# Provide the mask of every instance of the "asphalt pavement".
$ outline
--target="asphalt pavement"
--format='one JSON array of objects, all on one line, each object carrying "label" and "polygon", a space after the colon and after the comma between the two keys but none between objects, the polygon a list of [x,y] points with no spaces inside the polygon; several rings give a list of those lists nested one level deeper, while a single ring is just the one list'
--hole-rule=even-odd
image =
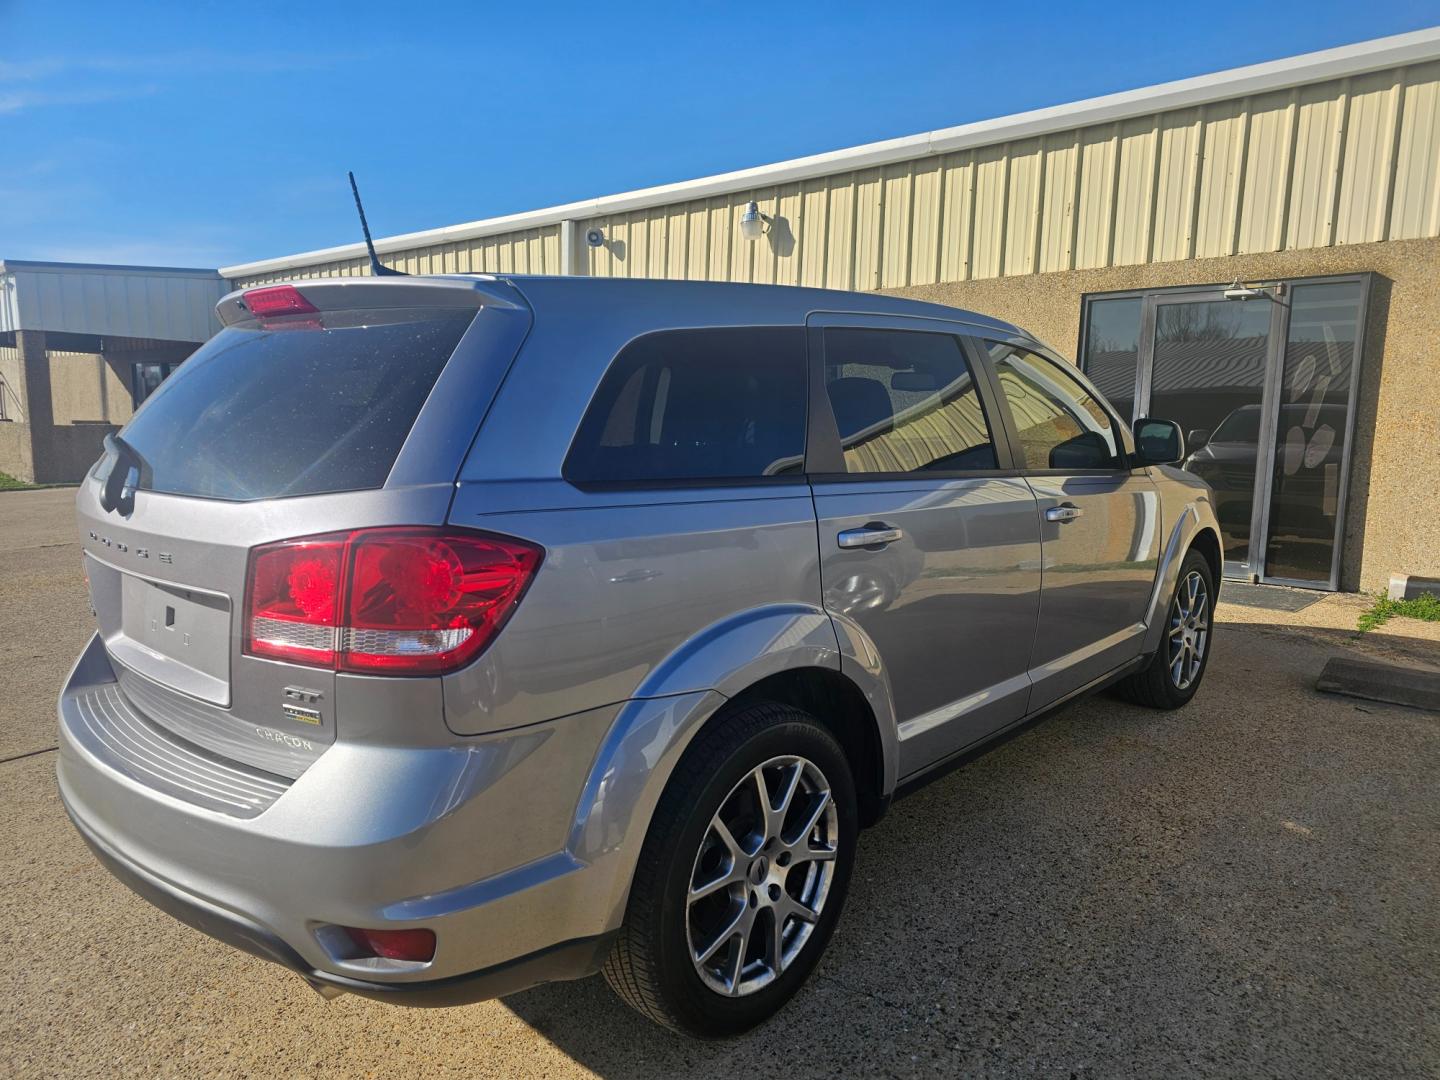
[{"label": "asphalt pavement", "polygon": [[[625,1009],[597,977],[452,1010],[408,1010],[345,996],[327,1004],[293,975],[205,938],[148,906],[105,873],[69,826],[54,787],[54,694],[91,629],[71,511],[72,491],[0,493],[0,965],[0,1076],[597,1076],[613,1078],[742,1076],[1391,1077],[1440,1076],[1440,715],[1319,694],[1311,687],[1326,658],[1352,647],[1345,632],[1254,609],[1219,627],[1206,684],[1188,709],[1161,715],[1102,696],[1073,706],[1003,747],[907,798],[862,839],[849,904],[817,976],[774,1021],[731,1043],[701,1044],[656,1029]],[[1440,660],[1440,642],[1414,646]]]}]

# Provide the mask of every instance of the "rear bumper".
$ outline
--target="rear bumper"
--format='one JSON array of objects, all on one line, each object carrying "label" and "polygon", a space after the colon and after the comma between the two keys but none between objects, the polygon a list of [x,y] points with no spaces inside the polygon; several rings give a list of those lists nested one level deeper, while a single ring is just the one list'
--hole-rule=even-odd
[{"label": "rear bumper", "polygon": [[[221,809],[213,799],[190,798],[178,786],[185,746],[167,742],[159,725],[137,730],[135,748],[110,735],[90,702],[119,692],[98,635],[77,663],[60,697],[59,787],[64,804],[81,835],[111,872],[150,902],[213,937],[299,973],[313,984],[409,1004],[451,1005],[509,993],[539,982],[582,976],[598,969],[612,926],[611,881],[598,882],[596,868],[570,856],[565,842],[597,748],[619,709],[613,706],[482,738],[458,740],[445,732],[430,747],[338,742],[258,812]],[[436,957],[425,965],[352,956],[340,926],[392,929],[426,927],[436,933]],[[143,740],[172,766],[148,774],[139,758]]]},{"label": "rear bumper", "polygon": [[614,933],[575,941],[564,942],[492,967],[445,978],[402,983],[384,982],[348,977],[310,967],[302,956],[272,932],[257,923],[183,893],[125,859],[88,831],[72,813],[71,818],[80,834],[100,862],[127,887],[172,917],[230,946],[295,971],[322,992],[327,988],[409,1006],[428,1007],[456,1006],[508,995],[547,982],[577,978],[600,969]]}]

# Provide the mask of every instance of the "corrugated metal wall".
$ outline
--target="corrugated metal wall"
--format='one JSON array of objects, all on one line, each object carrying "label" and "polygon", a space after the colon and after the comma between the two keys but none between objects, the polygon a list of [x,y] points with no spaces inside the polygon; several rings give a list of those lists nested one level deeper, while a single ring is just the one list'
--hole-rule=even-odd
[{"label": "corrugated metal wall", "polygon": [[205,341],[220,328],[212,309],[227,290],[225,282],[216,272],[183,272],[76,265],[11,262],[0,276],[0,332],[28,329],[112,336],[134,336],[176,341]]},{"label": "corrugated metal wall", "polygon": [[[560,225],[437,245],[383,255],[381,261],[386,265],[410,274],[469,273],[521,273],[552,274],[561,273],[560,248]],[[236,280],[235,287],[244,287],[282,281],[341,276],[362,276],[369,273],[368,259],[356,258],[278,271]]]},{"label": "corrugated metal wall", "polygon": [[[1432,62],[780,186],[581,221],[576,236],[595,225],[605,232],[605,245],[576,251],[577,271],[600,276],[659,277],[797,284],[865,290],[1014,275],[1440,235],[1440,62]],[[559,272],[559,227],[404,252],[395,263],[410,272],[478,271]],[[747,243],[739,237],[738,218],[752,199],[776,220],[765,240]],[[243,286],[281,279],[365,272],[364,262],[354,260],[242,280]]]}]

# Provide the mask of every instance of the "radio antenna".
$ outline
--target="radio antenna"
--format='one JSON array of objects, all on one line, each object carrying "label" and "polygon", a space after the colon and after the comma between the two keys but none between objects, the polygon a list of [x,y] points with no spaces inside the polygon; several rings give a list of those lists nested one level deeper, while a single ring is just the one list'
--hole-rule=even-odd
[{"label": "radio antenna", "polygon": [[347,173],[359,216],[366,246],[368,251],[372,276],[408,276],[403,272],[383,265],[378,258],[370,232],[353,171]]}]

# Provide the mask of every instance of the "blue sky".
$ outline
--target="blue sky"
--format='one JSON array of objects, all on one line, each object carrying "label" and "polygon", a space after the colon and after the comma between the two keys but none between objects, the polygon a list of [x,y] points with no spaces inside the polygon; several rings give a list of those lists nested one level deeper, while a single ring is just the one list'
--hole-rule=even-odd
[{"label": "blue sky", "polygon": [[344,171],[355,169],[377,235],[441,226],[795,157],[1420,28],[1440,21],[1434,0],[1360,4],[1323,0],[1196,4],[880,3],[807,5],[392,3],[106,3],[0,0],[0,257],[216,266],[359,240]]}]

